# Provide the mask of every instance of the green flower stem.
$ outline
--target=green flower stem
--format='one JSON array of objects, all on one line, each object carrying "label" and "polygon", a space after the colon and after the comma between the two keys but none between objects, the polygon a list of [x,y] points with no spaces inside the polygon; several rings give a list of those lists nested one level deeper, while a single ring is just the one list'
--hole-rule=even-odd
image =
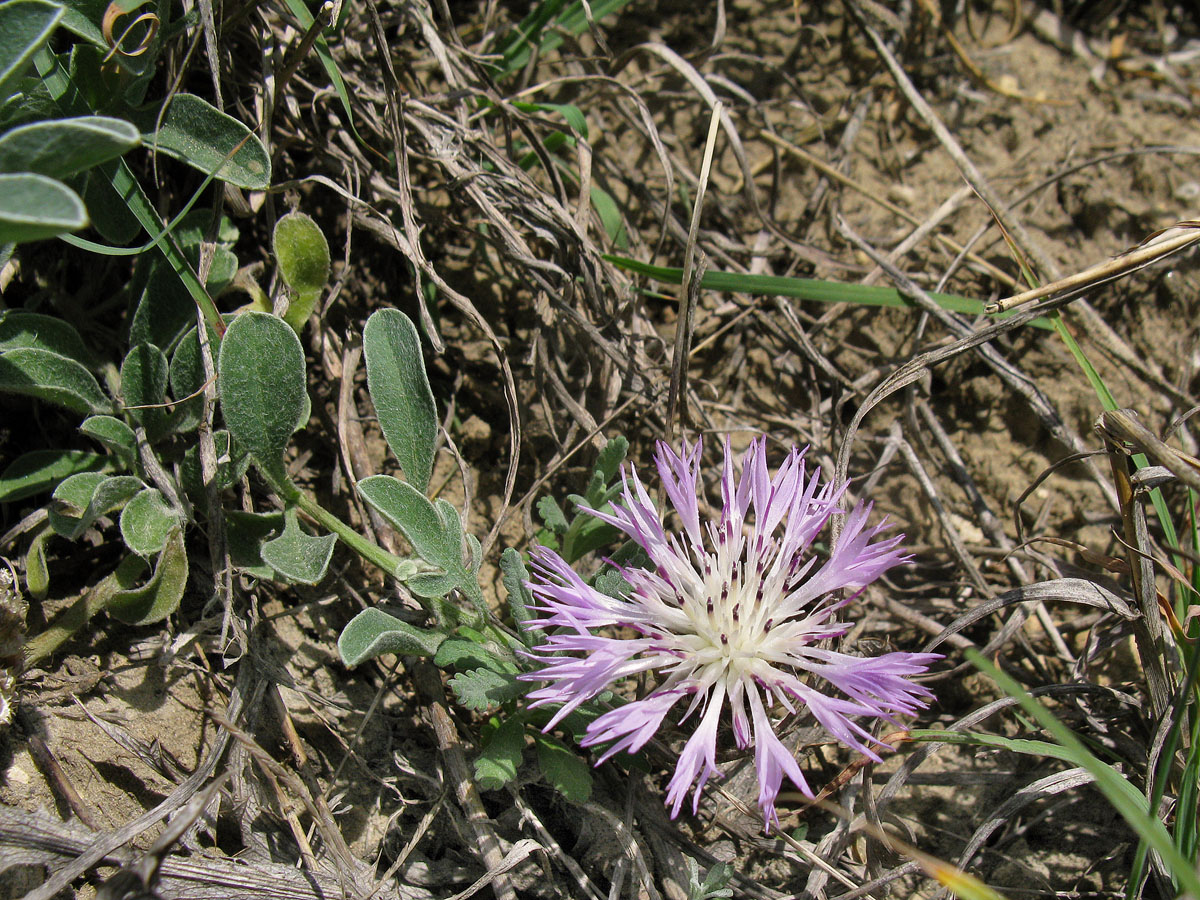
[{"label": "green flower stem", "polygon": [[[260,464],[258,470],[271,489],[287,503],[294,505],[337,536],[353,550],[391,576],[402,582],[420,574],[442,571],[418,559],[404,559],[387,551],[365,538],[295,486],[280,468],[275,473]],[[441,597],[424,598],[426,609],[432,612],[441,630],[449,630],[451,622],[461,622],[480,627],[486,624],[492,617],[477,590],[471,598],[474,612],[454,606]]]},{"label": "green flower stem", "polygon": [[259,465],[258,469],[271,488],[287,502],[296,506],[334,534],[363,558],[371,562],[388,574],[401,580],[406,580],[418,571],[413,561],[403,559],[387,551],[365,538],[300,490],[284,476],[268,471],[267,467]]},{"label": "green flower stem", "polygon": [[117,594],[132,587],[138,574],[146,568],[138,557],[131,555],[123,560],[115,570],[82,595],[77,601],[61,613],[40,633],[27,641],[25,647],[25,665],[31,668],[56,651],[60,646],[83,628],[95,615],[104,610]]}]

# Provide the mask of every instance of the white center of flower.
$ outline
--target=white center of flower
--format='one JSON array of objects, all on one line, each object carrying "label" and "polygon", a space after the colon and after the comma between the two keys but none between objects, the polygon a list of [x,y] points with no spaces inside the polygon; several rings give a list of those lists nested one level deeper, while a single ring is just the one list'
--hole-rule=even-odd
[{"label": "white center of flower", "polygon": [[749,566],[731,559],[727,549],[723,547],[715,554],[707,554],[695,583],[697,590],[685,600],[683,607],[688,616],[692,634],[683,637],[701,680],[710,683],[717,680],[732,681],[763,674],[771,667],[768,660],[779,651],[778,640],[771,632],[775,623],[770,619],[769,608],[780,590],[781,575],[770,570],[775,548],[774,542],[767,540],[761,545],[750,544],[751,548],[758,550]]}]

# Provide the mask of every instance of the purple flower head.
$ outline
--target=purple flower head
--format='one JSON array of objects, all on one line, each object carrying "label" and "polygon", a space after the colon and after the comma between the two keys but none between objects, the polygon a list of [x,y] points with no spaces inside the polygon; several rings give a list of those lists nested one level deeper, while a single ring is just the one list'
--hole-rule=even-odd
[{"label": "purple flower head", "polygon": [[[727,440],[721,483],[722,509],[716,521],[702,521],[698,496],[701,443],[679,454],[660,441],[655,460],[665,493],[682,527],[671,533],[636,473],[627,473],[622,499],[612,513],[585,511],[621,530],[645,550],[653,568],[618,567],[632,590],[618,599],[591,588],[555,551],[538,547],[533,556],[534,579],[529,585],[544,616],[527,624],[549,632],[544,642],[531,653],[544,667],[522,678],[550,683],[528,694],[534,705],[560,704],[547,729],[600,692],[643,672],[653,672],[653,689],[644,697],[607,712],[589,724],[583,746],[607,744],[599,763],[621,751],[637,752],[656,734],[669,712],[685,700],[681,721],[691,718],[695,726],[682,751],[666,797],[674,818],[694,784],[693,813],[705,783],[718,772],[716,761],[718,727],[727,707],[736,746],[753,747],[759,786],[758,803],[768,829],[779,820],[774,806],[785,775],[805,796],[814,796],[790,750],[778,739],[767,708],[777,703],[790,714],[803,705],[834,738],[874,760],[882,747],[858,719],[891,720],[924,707],[932,694],[908,678],[923,672],[939,655],[897,652],[864,659],[824,648],[823,641],[843,635],[850,627],[836,618],[841,608],[884,571],[908,559],[899,547],[902,535],[879,539],[888,523],[867,526],[870,505],[859,504],[848,514],[836,545],[824,560],[809,550],[839,506],[844,489],[821,483],[819,470],[806,474],[804,452],[794,448],[772,478],[767,467],[765,437],[751,443],[736,481]],[[615,636],[618,629],[633,630],[637,637]]]}]

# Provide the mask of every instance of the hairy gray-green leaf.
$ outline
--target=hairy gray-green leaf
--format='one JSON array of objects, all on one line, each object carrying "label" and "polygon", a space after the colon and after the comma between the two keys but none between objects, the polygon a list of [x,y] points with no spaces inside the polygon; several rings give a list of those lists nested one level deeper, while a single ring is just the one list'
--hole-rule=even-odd
[{"label": "hairy gray-green leaf", "polygon": [[55,4],[38,0],[15,0],[0,5],[0,101],[6,99],[12,91],[15,83],[31,62],[35,53],[47,42],[63,13],[62,8]]},{"label": "hairy gray-green leaf", "polygon": [[121,367],[121,389],[127,411],[133,420],[144,427],[150,440],[154,441],[166,431],[169,412],[161,406],[165,399],[170,366],[164,353],[156,346],[143,343],[133,347],[124,360]]},{"label": "hairy gray-green leaf", "polygon": [[[203,407],[202,390],[207,382],[197,331],[194,327],[183,335],[176,347],[170,363],[170,384],[172,397],[177,401],[174,421],[176,430],[189,431],[198,425]],[[220,339],[212,329],[208,328],[208,342],[215,363],[219,351]]]},{"label": "hairy gray-green leaf", "polygon": [[48,594],[49,588],[49,574],[45,546],[48,539],[53,532],[48,528],[44,528],[36,534],[31,542],[26,558],[26,585],[28,593],[36,600],[44,600]]},{"label": "hairy gray-green leaf", "polygon": [[141,143],[141,136],[132,124],[120,119],[96,116],[38,122],[12,129],[0,136],[0,172],[30,172],[54,178],[64,178],[119,156]]},{"label": "hairy gray-green leaf", "polygon": [[533,647],[541,643],[543,639],[540,631],[527,629],[522,626],[534,616],[531,610],[534,600],[531,592],[527,585],[529,575],[519,551],[510,547],[505,549],[501,556],[500,565],[503,575],[502,580],[507,592],[508,606],[521,640],[528,646]]},{"label": "hairy gray-green leaf", "polygon": [[548,529],[556,534],[565,534],[569,526],[565,516],[556,500],[549,494],[539,499],[537,503],[537,509],[540,517]]},{"label": "hairy gray-green leaf", "polygon": [[136,455],[135,434],[126,422],[113,416],[91,416],[80,425],[80,432],[102,444],[127,465],[132,465]]},{"label": "hairy gray-green leaf", "polygon": [[444,669],[453,666],[460,669],[486,668],[498,672],[509,671],[503,661],[481,644],[476,642],[457,638],[450,638],[441,644],[434,659],[434,664],[439,668]]},{"label": "hairy gray-green leaf", "polygon": [[60,182],[42,175],[27,173],[0,174],[0,243],[17,243],[40,240],[81,229],[90,222],[82,199],[72,190]]},{"label": "hairy gray-green leaf", "polygon": [[275,570],[263,561],[260,548],[272,535],[280,533],[284,527],[284,516],[280,513],[257,514],[238,510],[225,511],[227,541],[232,565],[242,572],[262,580],[273,580],[276,576]]},{"label": "hairy gray-green leaf", "polygon": [[144,343],[154,345],[169,352],[196,321],[196,303],[173,269],[163,261],[158,261],[154,266],[144,286],[130,325],[129,342],[131,346]]},{"label": "hairy gray-green leaf", "polygon": [[[205,240],[214,212],[208,208],[193,208],[176,226],[173,233],[180,247],[184,249],[198,249],[200,244]],[[217,246],[230,248],[237,242],[240,233],[238,227],[228,215],[221,215],[214,240]]]},{"label": "hairy gray-green leaf", "polygon": [[132,588],[116,592],[107,607],[110,614],[124,623],[138,626],[156,623],[174,613],[183,597],[188,577],[188,564],[181,529],[177,528],[171,532],[158,559],[151,579],[142,588]]},{"label": "hairy gray-green leaf", "polygon": [[297,332],[301,331],[326,285],[330,272],[330,254],[328,244],[321,230],[311,218],[302,212],[293,212],[278,220],[273,235],[273,246],[281,275],[292,292],[289,307],[284,318]]},{"label": "hairy gray-green leaf", "polygon": [[311,536],[302,531],[299,526],[295,509],[288,509],[285,514],[285,528],[280,536],[261,545],[260,555],[264,561],[290,582],[315,585],[323,578],[328,567],[337,539],[335,535]]},{"label": "hairy gray-green leaf", "polygon": [[367,501],[401,530],[423,560],[447,569],[457,561],[461,564],[461,530],[456,533],[437,507],[419,490],[411,484],[387,475],[377,475],[361,480],[358,484],[358,490]]},{"label": "hairy gray-green leaf", "polygon": [[496,790],[515,779],[520,766],[525,745],[525,724],[519,717],[511,717],[502,722],[489,735],[474,764],[476,783],[481,790]]},{"label": "hairy gray-green leaf", "polygon": [[56,533],[65,538],[72,540],[77,538],[101,516],[120,508],[145,486],[140,479],[132,476],[107,476],[102,473],[86,472],[72,476],[60,483],[52,495],[54,502],[48,512],[48,521]]},{"label": "hairy gray-green leaf", "polygon": [[0,310],[0,353],[23,347],[29,347],[49,351],[75,360],[86,366],[92,362],[93,358],[76,329],[62,318],[16,309]]},{"label": "hairy gray-green leaf", "polygon": [[598,456],[591,481],[586,492],[588,503],[594,508],[598,508],[607,501],[606,492],[607,487],[618,474],[620,465],[624,461],[628,448],[628,440],[621,435],[608,441]]},{"label": "hairy gray-green leaf", "polygon": [[217,178],[239,187],[254,190],[265,190],[270,184],[270,159],[263,145],[244,124],[220,111],[198,96],[181,92],[172,99],[157,131],[155,131],[156,113],[145,117],[143,137],[145,143],[159,152],[178,159],[206,174],[216,173]]},{"label": "hairy gray-green leaf", "polygon": [[251,454],[260,466],[278,481],[287,480],[282,458],[290,438],[308,405],[305,387],[304,354],[295,331],[280,319],[266,313],[248,312],[238,317],[229,327],[222,342],[218,360],[219,384],[222,412],[234,442]]},{"label": "hairy gray-green leaf", "polygon": [[517,675],[510,673],[498,673],[482,667],[468,672],[460,672],[450,679],[449,684],[460,704],[470,709],[483,710],[494,708],[523,695],[533,686],[517,680]]},{"label": "hairy gray-green leaf", "polygon": [[181,527],[180,515],[167,502],[161,493],[155,488],[146,488],[131,498],[122,511],[119,522],[123,540],[129,549],[147,560],[162,551],[172,530]]},{"label": "hairy gray-green leaf", "polygon": [[[229,432],[222,429],[213,432],[214,447],[217,458],[215,480],[218,491],[224,490],[238,483],[247,472],[250,462],[249,456],[244,452],[235,446],[231,448]],[[199,456],[199,445],[192,445],[186,450],[180,466],[180,477],[185,491],[193,498],[199,498],[205,495]]]},{"label": "hairy gray-green leaf", "polygon": [[444,574],[415,576],[407,582],[413,591],[423,597],[441,597],[457,586],[477,607],[483,604],[476,573],[480,562],[477,541],[472,544],[472,561],[469,567],[463,564],[463,549],[464,537],[458,512],[452,505],[440,499],[434,503],[410,484],[390,476],[381,475],[365,478],[356,486],[364,499],[402,532],[422,560],[443,570]]},{"label": "hairy gray-green leaf", "polygon": [[438,424],[432,394],[427,377],[416,328],[406,315],[396,309],[381,309],[372,314],[364,328],[363,349],[366,364],[369,390],[378,415],[380,427],[408,482],[424,493],[431,477]]},{"label": "hairy gray-green leaf", "polygon": [[53,352],[32,347],[22,347],[0,354],[0,391],[32,397],[63,407],[73,412],[86,415],[112,412],[112,405],[91,373],[81,363]]},{"label": "hairy gray-green leaf", "polygon": [[546,735],[534,734],[540,768],[547,781],[554,787],[569,801],[575,803],[584,803],[590,798],[593,779],[587,763],[580,759],[578,755],[558,741]]},{"label": "hairy gray-green leaf", "polygon": [[383,654],[426,656],[434,655],[445,637],[443,633],[415,627],[376,608],[368,608],[357,615],[344,629],[338,639],[338,651],[345,665],[352,667]]},{"label": "hairy gray-green leaf", "polygon": [[73,475],[85,472],[100,472],[108,467],[111,462],[107,457],[86,451],[72,450],[40,450],[26,453],[14,460],[0,475],[0,503],[14,502],[52,489],[65,479]]}]

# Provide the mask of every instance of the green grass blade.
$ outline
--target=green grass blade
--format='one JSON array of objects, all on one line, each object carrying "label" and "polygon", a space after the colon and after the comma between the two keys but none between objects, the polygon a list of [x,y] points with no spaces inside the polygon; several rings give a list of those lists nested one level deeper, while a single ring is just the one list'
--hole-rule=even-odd
[{"label": "green grass blade", "polygon": [[[1179,687],[1171,713],[1172,723],[1162,747],[1149,791],[1150,808],[1157,810],[1166,791],[1181,740],[1181,733],[1184,720],[1184,706],[1188,705],[1188,713],[1191,718],[1191,744],[1183,772],[1176,806],[1177,810],[1195,810],[1197,802],[1196,792],[1197,768],[1200,763],[1200,748],[1196,744],[1200,719],[1196,714],[1196,703],[1188,704],[1188,698],[1195,694],[1200,668],[1200,645],[1191,645],[1187,666],[1187,679]],[[1174,838],[1176,845],[1187,858],[1196,859],[1195,813],[1177,812]],[[1143,879],[1148,844],[1142,839],[1137,847],[1126,894],[1129,900],[1133,899]]]},{"label": "green grass blade", "polygon": [[[354,122],[354,116],[345,82],[330,49],[328,42],[324,34],[318,34],[313,44],[314,49],[346,114],[348,127],[358,142],[364,146],[369,146],[359,133]],[[287,7],[300,24],[302,33],[311,27],[315,19],[303,0],[285,0]]]},{"label": "green grass blade", "polygon": [[[212,299],[176,243],[125,161],[119,158],[111,180],[113,188],[126,204],[148,235],[158,235],[149,244],[155,244],[201,310],[210,326],[219,334],[224,334],[225,325]],[[36,60],[37,70],[41,79],[56,102],[68,115],[86,115],[90,113],[82,94],[56,56],[42,52]]]},{"label": "green grass blade", "polygon": [[1122,816],[1138,836],[1164,860],[1178,887],[1191,896],[1200,898],[1200,878],[1194,866],[1178,849],[1163,823],[1151,814],[1146,797],[1114,769],[1091,753],[1077,736],[1013,679],[993,665],[977,651],[969,649],[964,652],[971,663],[995,681],[1004,692],[1015,699],[1036,722],[1049,733],[1066,754],[1063,758],[1093,775],[1096,785],[1116,811]]},{"label": "green grass blade", "polygon": [[[847,284],[822,280],[782,276],[754,275],[710,270],[704,273],[701,284],[704,289],[764,296],[783,296],[809,301],[903,308],[915,307],[894,288]],[[682,283],[682,269],[656,266],[621,256],[605,255],[605,259],[620,268],[648,278],[659,283],[677,286]],[[952,294],[930,293],[929,297],[946,310],[971,315],[983,315],[984,305],[981,301]],[[1045,329],[1054,327],[1046,318],[1037,318],[1028,324]]]},{"label": "green grass blade", "polygon": [[[505,77],[521,70],[527,63],[535,46],[541,54],[551,51],[562,45],[564,32],[573,35],[581,34],[588,29],[587,17],[581,2],[575,0],[564,10],[565,0],[544,0],[535,6],[518,27],[516,33],[501,52],[503,58],[499,68],[500,77]],[[598,22],[622,9],[631,0],[593,0],[590,4],[593,21]]]},{"label": "green grass blade", "polygon": [[[1059,335],[1078,364],[1099,398],[1104,409],[1112,411],[1121,408],[1116,399],[1072,335],[1060,313],[1055,311],[1048,318],[1053,328]],[[1179,540],[1165,500],[1160,489],[1154,488],[1150,493],[1151,501],[1168,546],[1174,549],[1179,547]],[[1144,454],[1133,454],[1133,460],[1139,468],[1147,467],[1150,463]],[[1182,599],[1177,605],[1176,614],[1182,618],[1185,612]],[[1185,566],[1185,561],[1177,555],[1174,560],[1175,565],[1182,570]],[[1027,278],[1031,277],[1027,272]]]}]

